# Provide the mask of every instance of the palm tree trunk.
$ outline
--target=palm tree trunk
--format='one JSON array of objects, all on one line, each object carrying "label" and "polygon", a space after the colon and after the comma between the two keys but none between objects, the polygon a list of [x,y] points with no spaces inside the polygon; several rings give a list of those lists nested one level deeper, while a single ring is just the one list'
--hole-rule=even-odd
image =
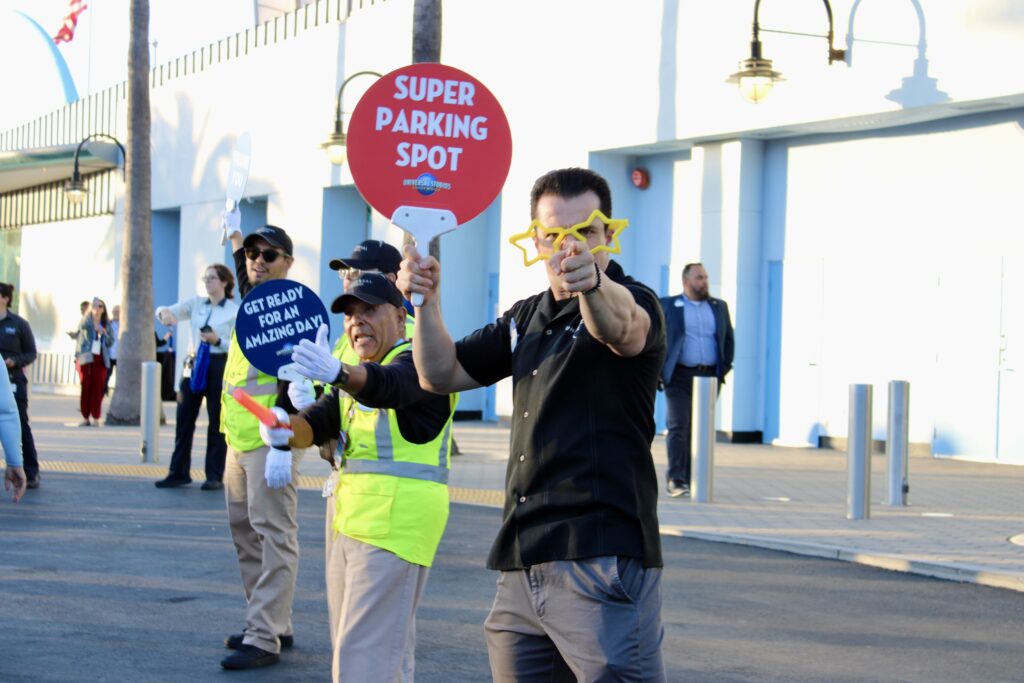
[{"label": "palm tree trunk", "polygon": [[413,41],[413,48],[412,59],[413,63],[430,62],[440,62],[440,57],[442,37],[442,4],[441,0],[415,0],[414,8]]},{"label": "palm tree trunk", "polygon": [[150,72],[148,31],[149,21],[149,0],[131,0],[127,103],[128,131],[127,138],[125,222],[121,270],[122,295],[121,299],[122,317],[118,355],[118,378],[106,418],[107,424],[140,425],[142,362],[155,360],[152,280],[150,112],[149,91]]},{"label": "palm tree trunk", "polygon": [[[414,6],[412,52],[412,63],[430,62],[440,63],[440,58],[442,38],[442,0],[415,0]],[[440,238],[434,238],[429,244],[429,254],[440,262]]]}]

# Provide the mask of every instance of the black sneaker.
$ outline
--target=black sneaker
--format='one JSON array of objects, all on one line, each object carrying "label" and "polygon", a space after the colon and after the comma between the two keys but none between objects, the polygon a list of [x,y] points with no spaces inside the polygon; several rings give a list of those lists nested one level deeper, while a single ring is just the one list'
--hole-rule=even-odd
[{"label": "black sneaker", "polygon": [[242,644],[235,652],[221,660],[221,666],[226,669],[233,670],[242,670],[256,668],[276,664],[279,660],[279,654],[267,651],[255,646],[251,645]]},{"label": "black sneaker", "polygon": [[[226,648],[236,650],[240,649],[243,644],[244,634],[240,633],[241,634],[234,634],[225,638],[224,645]],[[292,635],[281,635],[279,638],[279,642],[282,649],[288,649],[293,647],[294,639]]]},{"label": "black sneaker", "polygon": [[155,482],[154,485],[158,488],[171,488],[185,486],[191,483],[191,479],[185,478],[181,478],[170,475],[161,480]]},{"label": "black sneaker", "polygon": [[667,483],[667,492],[672,497],[689,496],[689,488],[682,480],[676,479],[669,479]]},{"label": "black sneaker", "polygon": [[223,489],[223,485],[221,481],[211,480],[207,480],[200,486],[201,490],[219,490]]},{"label": "black sneaker", "polygon": [[40,488],[41,478],[38,474],[33,477],[27,479],[26,488],[29,489],[36,489]]}]

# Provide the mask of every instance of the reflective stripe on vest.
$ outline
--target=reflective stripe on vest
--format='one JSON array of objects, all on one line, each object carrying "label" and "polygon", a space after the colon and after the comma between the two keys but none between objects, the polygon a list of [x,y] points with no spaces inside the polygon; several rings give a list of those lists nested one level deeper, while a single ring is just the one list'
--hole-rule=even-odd
[{"label": "reflective stripe on vest", "polygon": [[368,460],[352,458],[346,460],[343,466],[343,472],[349,474],[380,474],[398,477],[428,481],[447,485],[449,472],[447,468],[440,467],[417,463],[388,460]]},{"label": "reflective stripe on vest", "polygon": [[247,381],[246,385],[238,386],[233,385],[227,382],[223,382],[223,391],[232,396],[235,389],[242,389],[251,397],[275,395],[278,393],[277,383],[249,385]]},{"label": "reflective stripe on vest", "polygon": [[[394,448],[391,432],[391,423],[388,413],[381,412],[376,420],[375,433],[377,452],[377,460],[347,459],[345,469],[349,472],[370,472],[419,479],[447,484],[449,472],[447,465],[447,452],[452,421],[447,422],[440,444],[437,466],[399,461],[394,461]],[[373,466],[366,469],[356,469],[365,465]]]},{"label": "reflective stripe on vest", "polygon": [[[379,474],[434,482],[446,485],[449,477],[448,454],[452,424],[450,414],[438,442],[438,465],[395,460],[395,448],[392,438],[392,420],[396,420],[393,410],[377,409],[374,428],[375,450],[376,459],[346,457],[343,466],[343,472],[353,474]],[[410,342],[397,344],[380,363],[387,364],[395,357],[408,349]],[[453,408],[458,395],[453,395],[450,399]],[[356,400],[349,396],[348,401],[352,401],[353,408]]]}]

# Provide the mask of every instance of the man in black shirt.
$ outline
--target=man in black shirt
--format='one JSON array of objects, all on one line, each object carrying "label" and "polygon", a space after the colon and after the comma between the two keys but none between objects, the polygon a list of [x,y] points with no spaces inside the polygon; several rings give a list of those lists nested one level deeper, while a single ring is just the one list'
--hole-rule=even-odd
[{"label": "man in black shirt", "polygon": [[398,285],[408,298],[416,291],[425,297],[418,311],[413,351],[422,386],[434,392],[464,391],[512,376],[514,405],[503,521],[487,562],[489,567],[501,571],[496,599],[485,625],[493,678],[498,681],[540,678],[547,680],[664,680],[660,585],[662,560],[656,510],[658,485],[650,449],[654,433],[653,407],[658,375],[665,353],[664,322],[656,293],[626,275],[602,248],[613,243],[610,190],[602,177],[588,170],[573,168],[550,172],[537,180],[531,193],[532,240],[545,262],[550,289],[516,303],[496,321],[453,344],[440,314],[440,268],[436,260],[411,252],[400,271]]},{"label": "man in black shirt", "polygon": [[22,453],[28,489],[37,489],[40,485],[39,464],[28,415],[28,383],[24,368],[33,362],[38,355],[31,327],[27,321],[9,310],[13,301],[14,285],[7,283],[0,283],[0,350],[10,382],[13,387],[21,425]]}]

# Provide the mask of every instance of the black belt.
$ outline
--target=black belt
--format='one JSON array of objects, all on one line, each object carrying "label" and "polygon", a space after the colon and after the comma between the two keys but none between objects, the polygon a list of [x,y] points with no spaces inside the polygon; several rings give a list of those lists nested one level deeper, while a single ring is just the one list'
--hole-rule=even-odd
[{"label": "black belt", "polygon": [[688,366],[684,365],[683,367],[687,369],[692,371],[697,374],[706,373],[716,374],[717,370],[715,366],[706,365]]}]

